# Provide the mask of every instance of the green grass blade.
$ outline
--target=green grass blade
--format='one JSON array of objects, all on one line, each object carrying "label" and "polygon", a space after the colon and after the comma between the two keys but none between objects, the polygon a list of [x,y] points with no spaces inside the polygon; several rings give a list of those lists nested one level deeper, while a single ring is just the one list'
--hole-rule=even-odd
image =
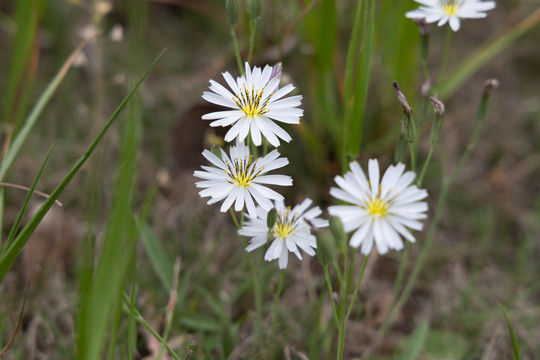
[{"label": "green grass blade", "polygon": [[507,313],[504,308],[498,300],[497,303],[507,322],[507,324],[509,331],[511,337],[514,354],[514,359],[516,360],[521,360],[518,343],[515,335],[513,327]]},{"label": "green grass blade", "polygon": [[27,208],[30,200],[34,192],[44,170],[50,156],[52,149],[51,147],[42,163],[41,167],[38,172],[29,190],[21,208],[16,219],[16,220],[11,229],[6,242],[5,247],[8,248],[15,236],[18,230],[23,218]]},{"label": "green grass blade", "polygon": [[498,54],[512,44],[516,40],[537,25],[540,21],[540,9],[538,9],[531,14],[514,27],[497,38],[484,44],[464,60],[457,68],[450,72],[451,76],[442,83],[442,87],[440,91],[440,98],[444,99],[450,96],[468,79],[479,69]]},{"label": "green grass blade", "polygon": [[356,82],[354,92],[353,108],[349,132],[349,154],[355,157],[359,152],[361,147],[363,131],[363,123],[365,115],[365,111],[367,100],[370,76],[371,63],[373,48],[374,27],[375,13],[375,4],[374,0],[370,0],[365,9],[364,17],[365,21],[365,27],[363,33],[362,48],[360,54],[356,77]]},{"label": "green grass blade", "polygon": [[8,77],[4,94],[3,121],[13,124],[15,124],[20,116],[24,113],[27,101],[31,92],[34,74],[30,74],[36,67],[32,62],[33,52],[36,47],[37,32],[39,21],[41,16],[44,0],[20,0],[16,2],[16,17],[17,31],[14,39],[10,65],[9,70],[6,74]]},{"label": "green grass blade", "polygon": [[83,42],[73,51],[54,78],[49,84],[38,100],[36,104],[27,118],[23,126],[13,141],[5,158],[0,167],[0,181],[3,181],[4,177],[14,161],[29,135],[37,120],[45,107],[53,95],[64,78],[66,74],[77,55],[87,43]]},{"label": "green grass blade", "polygon": [[32,234],[48,211],[52,206],[60,195],[71,181],[95,149],[105,134],[129,101],[135,92],[149,74],[162,58],[166,51],[164,49],[151,65],[111,116],[103,128],[85,152],[58,186],[51,194],[50,196],[43,204],[32,218],[15,239],[13,244],[8,251],[1,256],[0,261],[0,283],[1,283],[22,249]]},{"label": "green grass blade", "polygon": [[359,39],[361,33],[360,28],[362,9],[365,4],[365,0],[359,0],[357,6],[352,30],[348,46],[344,79],[344,96],[343,98],[344,108],[343,131],[341,140],[342,146],[342,152],[341,156],[342,162],[342,170],[347,169],[347,159],[348,137],[352,111],[352,101],[351,96],[353,84],[355,65],[355,60],[357,56],[357,50],[360,46],[358,38]]},{"label": "green grass blade", "polygon": [[165,290],[170,291],[173,280],[173,271],[174,265],[172,260],[167,252],[161,244],[159,239],[148,225],[145,223],[139,225],[141,229],[141,240],[155,272]]},{"label": "green grass blade", "polygon": [[399,357],[396,358],[399,360],[411,360],[418,359],[423,347],[427,337],[429,330],[429,325],[428,321],[424,320],[418,325],[413,333],[409,338],[403,351]]}]

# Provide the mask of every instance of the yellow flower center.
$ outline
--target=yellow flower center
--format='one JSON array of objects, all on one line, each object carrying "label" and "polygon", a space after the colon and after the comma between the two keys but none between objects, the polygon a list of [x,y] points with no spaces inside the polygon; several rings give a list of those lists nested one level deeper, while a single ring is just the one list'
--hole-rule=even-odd
[{"label": "yellow flower center", "polygon": [[290,218],[290,212],[291,208],[287,207],[284,211],[278,212],[278,217],[276,223],[273,228],[272,232],[275,237],[282,238],[284,239],[291,235],[295,228],[297,224],[297,220],[300,214],[295,213]]},{"label": "yellow flower center", "polygon": [[442,4],[441,5],[446,15],[451,16],[455,15],[461,6],[463,4],[464,0],[442,0]]},{"label": "yellow flower center", "polygon": [[255,172],[257,160],[253,161],[253,155],[250,155],[248,160],[247,158],[241,159],[233,159],[234,167],[234,171],[228,162],[227,165],[228,170],[226,173],[230,178],[229,182],[234,183],[239,187],[245,188],[250,186],[252,181],[263,171],[264,167],[256,171]]},{"label": "yellow flower center", "polygon": [[384,201],[379,198],[375,198],[377,199],[372,200],[367,203],[367,209],[369,213],[370,216],[376,216],[385,217],[388,213],[388,211],[390,207],[388,203]]},{"label": "yellow flower center", "polygon": [[273,94],[273,93],[263,102],[261,103],[263,92],[264,94],[264,86],[260,91],[255,91],[253,85],[251,91],[248,91],[244,83],[244,89],[240,93],[235,95],[232,99],[237,105],[244,113],[246,117],[252,118],[263,115],[269,111],[266,108]]}]

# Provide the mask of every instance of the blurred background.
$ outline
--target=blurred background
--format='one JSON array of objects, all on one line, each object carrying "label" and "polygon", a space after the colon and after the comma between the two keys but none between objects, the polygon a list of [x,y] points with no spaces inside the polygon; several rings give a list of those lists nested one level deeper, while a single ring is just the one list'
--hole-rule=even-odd
[{"label": "blurred background", "polygon": [[[92,156],[63,194],[35,232],[0,287],[0,345],[7,343],[20,318],[20,329],[5,359],[62,359],[73,358],[85,278],[97,264],[122,183],[117,181],[127,161],[125,142],[131,131],[136,140],[130,207],[145,222],[136,246],[136,259],[124,285],[135,290],[139,312],[159,333],[163,330],[175,257],[181,257],[178,297],[168,343],[184,360],[189,342],[196,340],[191,359],[333,359],[335,348],[331,309],[322,269],[315,258],[290,259],[280,303],[279,331],[264,348],[253,346],[253,301],[247,256],[229,215],[220,213],[218,205],[209,206],[198,196],[192,172],[205,162],[200,153],[212,144],[223,145],[224,128],[211,128],[200,116],[215,109],[201,98],[211,78],[223,84],[222,71],[238,74],[224,0],[94,0],[0,0],[0,83],[2,156],[40,95],[76,46],[88,40],[34,127],[5,181],[30,187],[48,149],[54,147],[37,189],[49,193],[59,184],[148,65],[166,47],[168,51]],[[486,19],[463,21],[460,31],[452,34],[446,72],[437,79],[446,40],[446,27],[430,26],[428,76],[438,84],[431,94],[439,94],[446,108],[442,142],[435,152],[423,185],[430,194],[430,208],[434,210],[443,175],[453,171],[476,126],[476,114],[486,78],[498,78],[501,87],[491,95],[485,125],[473,154],[454,184],[430,255],[410,299],[381,344],[371,349],[371,342],[386,315],[402,253],[392,252],[384,257],[372,253],[349,326],[345,359],[360,359],[368,348],[376,359],[397,358],[421,320],[430,324],[419,359],[496,359],[512,357],[512,344],[498,300],[511,316],[523,359],[540,358],[540,263],[540,180],[540,27],[537,1],[499,1]],[[328,192],[334,176],[341,173],[342,129],[346,56],[357,3],[353,1],[307,0],[265,1],[256,36],[252,63],[259,66],[283,62],[283,83],[293,83],[303,98],[304,115],[300,125],[285,127],[294,140],[278,149],[291,163],[284,171],[294,178],[294,186],[283,193],[290,205],[309,197],[324,208],[332,202]],[[360,126],[347,152],[365,167],[368,159],[377,157],[384,168],[392,163],[400,132],[402,112],[391,83],[397,80],[418,118],[418,157],[421,164],[427,155],[433,110],[421,88],[427,79],[420,65],[419,28],[403,14],[419,5],[411,1],[380,0],[374,8],[373,48],[368,72],[357,71],[356,84],[366,83],[365,105],[352,114]],[[119,320],[116,344],[108,358],[156,358],[158,343],[143,327],[137,328],[136,352],[128,351],[127,320]],[[4,188],[3,237],[13,226],[26,193],[18,189]],[[268,318],[280,273],[276,263],[264,263],[260,269],[265,285],[263,307]],[[247,58],[250,24],[242,1],[235,31],[243,59]],[[42,267],[30,283],[24,314],[19,318],[25,286],[36,264]],[[412,268],[426,232],[422,232],[412,246],[408,268]],[[43,200],[34,196],[25,217],[29,218]]]}]

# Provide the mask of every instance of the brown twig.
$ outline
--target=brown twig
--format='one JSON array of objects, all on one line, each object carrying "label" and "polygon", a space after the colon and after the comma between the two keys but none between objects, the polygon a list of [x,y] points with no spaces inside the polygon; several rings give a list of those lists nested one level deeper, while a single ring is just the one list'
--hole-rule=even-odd
[{"label": "brown twig", "polygon": [[[7,187],[19,189],[27,191],[30,191],[31,189],[25,186],[16,184],[1,182],[0,183],[0,187]],[[47,194],[37,190],[34,190],[34,193],[45,198],[49,198],[51,196]],[[63,206],[63,204],[57,200],[55,200],[55,203],[61,207]]]},{"label": "brown twig", "polygon": [[16,327],[10,337],[8,342],[0,352],[0,358],[2,358],[8,350],[12,344],[19,330],[22,323],[22,320],[26,303],[26,301],[30,285],[35,275],[40,271],[41,267],[39,265],[35,265],[30,275],[27,280],[25,287],[21,309],[19,314],[18,321]]},{"label": "brown twig", "polygon": [[279,44],[278,49],[278,61],[281,61],[283,49],[283,45],[285,41],[307,15],[318,3],[319,1],[315,0],[317,1],[313,1],[306,7],[304,9],[300,15],[286,30]]}]

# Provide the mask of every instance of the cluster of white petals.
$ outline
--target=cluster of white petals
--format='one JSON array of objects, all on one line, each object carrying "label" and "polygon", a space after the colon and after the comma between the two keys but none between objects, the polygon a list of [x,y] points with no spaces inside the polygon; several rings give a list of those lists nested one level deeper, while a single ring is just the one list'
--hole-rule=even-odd
[{"label": "cluster of white petals", "polygon": [[458,31],[460,27],[461,23],[460,19],[471,18],[483,18],[487,16],[486,11],[494,9],[496,5],[494,1],[470,0],[414,0],[422,5],[419,8],[406,13],[406,17],[414,19],[424,19],[428,23],[438,22],[438,25],[441,26],[448,23],[453,31]]},{"label": "cluster of white petals", "polygon": [[275,121],[291,124],[298,124],[303,113],[302,109],[298,108],[301,104],[302,96],[298,95],[282,98],[293,90],[294,86],[289,84],[279,89],[281,73],[268,65],[263,69],[255,66],[252,71],[246,62],[245,67],[245,76],[241,76],[234,80],[230,73],[226,72],[222,74],[230,90],[213,80],[210,80],[210,91],[203,92],[203,97],[206,101],[231,109],[209,113],[203,116],[203,120],[214,120],[209,125],[215,127],[220,126],[225,127],[233,125],[224,138],[228,143],[236,138],[243,142],[250,133],[254,144],[257,146],[261,145],[263,135],[269,143],[276,147],[280,145],[279,138],[287,142],[291,140],[291,136],[274,122]]},{"label": "cluster of white petals", "polygon": [[415,177],[415,173],[411,171],[404,172],[405,166],[400,163],[396,166],[390,165],[380,181],[379,165],[377,159],[371,159],[368,164],[369,182],[357,161],[350,163],[350,171],[343,176],[336,176],[335,181],[339,188],[331,188],[330,194],[336,198],[353,205],[339,205],[329,207],[329,213],[340,218],[347,233],[355,231],[350,240],[350,245],[356,248],[361,245],[361,252],[366,255],[370,253],[375,243],[380,254],[384,254],[390,249],[399,250],[403,248],[402,237],[414,243],[415,239],[408,229],[421,230],[423,225],[419,220],[426,218],[427,203],[419,200],[425,199],[428,195],[426,190],[422,190],[411,184]]},{"label": "cluster of white petals", "polygon": [[308,210],[313,200],[307,199],[300,204],[292,208],[285,206],[283,201],[276,201],[275,206],[277,213],[277,218],[276,222],[270,230],[267,221],[268,211],[259,207],[257,210],[257,217],[249,219],[246,223],[243,228],[238,231],[240,235],[252,238],[249,245],[247,246],[246,251],[250,252],[272,241],[265,254],[264,260],[269,261],[279,259],[279,268],[285,269],[288,262],[288,252],[294,253],[298,259],[302,259],[299,249],[301,249],[310,256],[315,255],[315,250],[317,245],[315,236],[311,232],[311,228],[320,228],[328,226],[328,221],[317,217],[323,213],[319,207],[314,207]]},{"label": "cluster of white petals", "polygon": [[292,186],[292,177],[284,175],[265,175],[270,171],[284,167],[290,162],[285,158],[281,158],[279,152],[275,149],[262,158],[255,158],[245,144],[237,141],[236,145],[230,147],[230,156],[221,148],[221,158],[206,149],[202,155],[215,166],[202,166],[203,171],[195,171],[194,176],[205,180],[196,183],[196,187],[205,189],[199,192],[201,197],[211,197],[207,204],[212,204],[224,200],[220,210],[225,213],[233,204],[236,211],[242,211],[246,206],[249,216],[254,217],[258,215],[254,201],[264,209],[269,210],[273,207],[272,200],[283,200],[283,196],[264,185]]}]

